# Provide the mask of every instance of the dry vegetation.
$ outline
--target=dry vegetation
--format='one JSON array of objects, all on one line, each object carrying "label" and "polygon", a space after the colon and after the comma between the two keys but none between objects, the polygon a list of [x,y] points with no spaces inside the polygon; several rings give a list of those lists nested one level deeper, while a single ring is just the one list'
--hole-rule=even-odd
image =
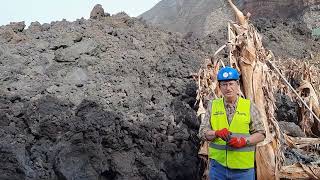
[{"label": "dry vegetation", "polygon": [[[263,115],[263,120],[266,130],[266,138],[264,142],[258,144],[256,152],[257,170],[257,179],[276,179],[283,178],[296,179],[300,178],[305,179],[320,179],[320,173],[319,160],[312,158],[316,154],[319,158],[320,130],[320,108],[319,104],[320,86],[320,82],[319,78],[320,72],[319,66],[320,58],[319,54],[314,56],[312,61],[303,60],[281,59],[276,60],[272,52],[265,49],[262,45],[260,36],[252,25],[248,23],[249,15],[245,16],[228,0],[234,10],[239,23],[232,22],[228,23],[228,32],[229,38],[226,44],[216,51],[216,56],[223,48],[228,48],[229,52],[229,61],[228,65],[238,69],[241,74],[241,94],[255,103]],[[194,77],[198,85],[197,99],[199,104],[198,115],[202,118],[205,111],[204,105],[209,99],[221,97],[216,76],[219,68],[225,64],[215,56],[212,59],[207,59],[205,64]],[[291,137],[281,130],[275,115],[275,94],[277,93],[288,96],[299,105],[299,125],[308,137]],[[293,149],[297,156],[308,157],[312,159],[311,162],[306,163],[302,161],[289,165],[285,165],[286,158],[283,152],[289,149]],[[206,159],[207,144],[205,143],[201,147],[199,154]]]}]

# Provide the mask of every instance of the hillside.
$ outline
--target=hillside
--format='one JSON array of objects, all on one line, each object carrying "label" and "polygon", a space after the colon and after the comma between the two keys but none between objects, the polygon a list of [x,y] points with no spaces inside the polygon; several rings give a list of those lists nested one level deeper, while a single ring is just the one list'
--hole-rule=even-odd
[{"label": "hillside", "polygon": [[[163,27],[171,31],[176,31],[184,33],[193,32],[202,36],[223,28],[226,26],[220,22],[232,19],[233,15],[226,0],[201,0],[197,1],[187,0],[163,0],[153,7],[153,8],[139,16],[148,22],[155,25]],[[260,18],[275,19],[279,18],[281,19],[285,19],[289,18],[301,21],[307,25],[310,29],[315,28],[320,26],[319,16],[320,17],[319,7],[320,1],[318,0],[282,0],[278,1],[264,0],[234,0],[235,3],[241,11],[250,12],[252,19],[255,20]]]},{"label": "hillside", "polygon": [[[265,46],[272,50],[278,56],[285,56],[301,58],[310,57],[310,54],[315,54],[320,47],[317,38],[311,36],[313,30],[320,28],[320,0],[298,0],[294,1],[290,0],[273,1],[269,0],[236,0],[235,3],[243,12],[250,12],[252,22],[263,36]],[[178,32],[203,38],[215,38],[224,37],[226,40],[226,29],[227,21],[234,19],[233,14],[230,9],[226,0],[201,0],[197,1],[187,0],[162,0],[150,10],[139,16],[147,22],[172,32]]]}]

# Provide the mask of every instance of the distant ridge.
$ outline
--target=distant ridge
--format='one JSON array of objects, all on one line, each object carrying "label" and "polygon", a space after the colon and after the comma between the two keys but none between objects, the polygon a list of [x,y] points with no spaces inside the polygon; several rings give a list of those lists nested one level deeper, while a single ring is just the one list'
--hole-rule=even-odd
[{"label": "distant ridge", "polygon": [[[204,36],[210,33],[216,33],[223,28],[225,28],[225,21],[233,19],[233,16],[228,5],[226,0],[162,0],[151,9],[139,16],[148,22],[157,26],[162,27],[170,31],[177,31],[183,33],[187,33],[192,32],[197,35]],[[250,12],[253,20],[260,18],[267,18],[271,19],[276,18],[285,19],[287,18],[300,20],[304,23],[306,23],[309,29],[320,27],[320,0],[281,0],[277,1],[267,0],[236,0],[235,3],[239,8],[245,12]]]}]

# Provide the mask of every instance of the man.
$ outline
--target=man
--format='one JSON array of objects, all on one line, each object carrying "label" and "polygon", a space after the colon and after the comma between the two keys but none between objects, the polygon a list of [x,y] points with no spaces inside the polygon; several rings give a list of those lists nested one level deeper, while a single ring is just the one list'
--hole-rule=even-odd
[{"label": "man", "polygon": [[208,102],[207,111],[201,123],[198,136],[204,140],[210,141],[209,146],[210,170],[209,174],[210,180],[222,180],[226,179],[245,180],[251,180],[255,179],[254,162],[255,158],[255,145],[265,139],[265,130],[261,119],[261,115],[256,106],[250,101],[239,96],[240,89],[239,80],[239,72],[235,69],[230,67],[226,67],[219,70],[217,77],[219,83],[219,87],[224,97]]}]

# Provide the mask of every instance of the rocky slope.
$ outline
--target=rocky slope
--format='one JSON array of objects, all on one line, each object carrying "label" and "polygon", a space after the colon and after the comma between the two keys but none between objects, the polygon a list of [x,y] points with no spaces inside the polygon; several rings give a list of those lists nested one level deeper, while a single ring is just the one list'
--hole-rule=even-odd
[{"label": "rocky slope", "polygon": [[[318,38],[311,36],[312,30],[320,27],[320,0],[299,0],[295,1],[289,0],[274,1],[264,0],[234,0],[235,4],[245,13],[250,12],[252,23],[259,28],[257,29],[262,33],[265,44],[264,45],[270,49],[278,56],[286,55],[300,58],[307,57],[318,52],[319,45]],[[234,19],[233,14],[226,0],[201,0],[197,1],[187,0],[161,0],[158,4],[148,11],[139,16],[141,18],[150,23],[170,31],[176,31],[181,33],[195,36],[208,38],[213,37],[225,37],[227,21]]]},{"label": "rocky slope", "polygon": [[[153,7],[153,8],[139,16],[149,22],[156,25],[161,26],[172,31],[176,31],[184,33],[193,32],[199,35],[206,35],[209,33],[225,27],[225,24],[221,24],[222,21],[227,21],[232,19],[233,15],[226,0],[201,0],[197,1],[187,0],[163,0]],[[234,0],[233,2],[244,12],[250,12],[253,20],[260,18],[265,18],[272,19],[279,18],[283,19],[292,18],[301,20],[308,25],[309,28],[319,27],[320,7],[320,0],[281,0],[277,1],[267,0]]]},{"label": "rocky slope", "polygon": [[194,109],[196,86],[190,74],[197,71],[205,55],[200,43],[187,41],[177,34],[159,30],[124,14],[87,20],[81,19],[74,22],[63,21],[46,24],[33,23],[26,30],[24,23],[14,23],[0,27],[0,127],[0,179],[20,180],[49,179],[85,180],[159,179],[199,179],[201,165],[197,156],[199,140],[196,136],[199,124]]},{"label": "rocky slope", "polygon": [[233,18],[232,13],[226,1],[208,0],[201,0],[197,1],[189,0],[161,0],[158,4],[148,11],[139,16],[141,18],[147,21],[147,22],[171,31],[175,31],[183,33],[187,33],[191,32],[199,36],[203,36],[208,34],[212,32],[217,32],[226,27],[226,22]]}]

